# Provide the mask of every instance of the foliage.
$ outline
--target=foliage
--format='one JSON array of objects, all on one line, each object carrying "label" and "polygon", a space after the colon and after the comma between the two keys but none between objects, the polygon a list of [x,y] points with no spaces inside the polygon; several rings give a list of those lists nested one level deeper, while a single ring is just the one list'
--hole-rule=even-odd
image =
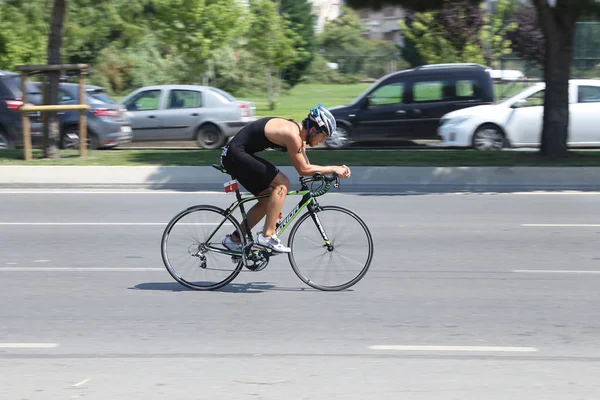
[{"label": "foliage", "polygon": [[365,63],[371,54],[372,56],[375,50],[372,46],[370,41],[362,37],[363,27],[358,16],[347,7],[343,7],[341,16],[327,23],[320,37],[321,46],[324,56],[328,61],[337,63],[339,66],[339,72],[346,74],[354,74],[362,70]]},{"label": "foliage", "polygon": [[278,96],[281,70],[295,62],[297,53],[295,47],[301,39],[290,27],[290,21],[278,13],[277,3],[273,0],[250,0],[250,28],[247,35],[248,39],[247,48],[255,57],[258,62],[266,66],[266,72],[267,96],[274,109],[275,105],[274,100]]},{"label": "foliage", "polygon": [[239,2],[234,0],[154,0],[153,4],[156,11],[156,32],[162,40],[171,45],[175,46],[183,58],[187,60],[190,69],[200,72],[206,61],[214,50],[226,45],[243,32],[246,26],[243,17],[243,11]]},{"label": "foliage", "polygon": [[284,69],[283,73],[283,79],[292,87],[300,82],[302,76],[312,61],[318,47],[314,25],[317,17],[312,12],[312,4],[307,0],[280,0],[280,14],[285,15],[286,19],[290,22],[290,28],[295,32],[298,37],[294,45],[296,53],[296,60]]},{"label": "foliage", "polygon": [[93,83],[106,88],[112,94],[123,94],[141,86],[176,83],[189,83],[189,77],[185,61],[178,53],[160,47],[159,41],[150,33],[144,40],[132,48],[122,49],[116,44],[111,45],[101,51],[100,55],[89,80]]},{"label": "foliage", "polygon": [[509,33],[507,37],[511,42],[511,48],[523,58],[526,60],[534,62],[539,66],[543,65],[545,57],[545,39],[540,26],[536,9],[533,6],[525,5],[518,8],[513,15],[513,20],[517,25],[517,29]]},{"label": "foliage", "polygon": [[[431,11],[413,14],[407,21],[399,21],[400,26],[407,39],[413,44],[419,56],[418,60],[425,64],[461,62],[470,62],[487,65],[491,64],[501,56],[510,53],[510,42],[505,37],[506,32],[516,29],[516,23],[505,24],[509,4],[507,0],[499,0],[496,13],[492,16],[488,16],[482,6],[478,5],[469,6],[469,0],[462,0],[451,3],[447,3],[438,11]],[[415,64],[414,57],[411,63]]]},{"label": "foliage", "polygon": [[24,2],[20,0],[5,0],[0,8],[0,69],[13,70],[16,65],[27,64],[44,64],[46,60],[46,51],[49,29],[48,25],[50,1],[36,1]]}]

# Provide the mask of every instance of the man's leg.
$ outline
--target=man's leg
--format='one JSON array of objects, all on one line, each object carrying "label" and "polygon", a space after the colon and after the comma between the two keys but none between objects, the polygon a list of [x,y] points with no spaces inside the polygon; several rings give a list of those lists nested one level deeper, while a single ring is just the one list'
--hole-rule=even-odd
[{"label": "man's leg", "polygon": [[[263,219],[267,212],[269,197],[265,197],[258,200],[256,204],[252,207],[246,213],[249,226],[251,230],[259,221]],[[241,223],[242,234],[245,236],[248,234],[245,223]],[[270,193],[272,190],[272,188],[268,188],[259,194],[261,195]],[[233,238],[236,242],[240,242],[237,237],[234,236]]]},{"label": "man's leg", "polygon": [[271,184],[272,191],[267,204],[265,225],[263,231],[263,236],[268,237],[274,235],[275,233],[277,219],[283,207],[285,199],[289,190],[290,182],[288,178],[281,172],[279,172]]}]

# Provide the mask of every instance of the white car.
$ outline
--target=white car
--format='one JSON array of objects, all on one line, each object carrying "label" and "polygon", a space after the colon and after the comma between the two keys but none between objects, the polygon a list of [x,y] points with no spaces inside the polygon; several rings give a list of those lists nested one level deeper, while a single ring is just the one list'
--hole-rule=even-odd
[{"label": "white car", "polygon": [[[440,145],[450,147],[472,147],[479,150],[497,150],[507,147],[539,147],[541,140],[545,83],[536,83],[513,96],[499,103],[466,108],[448,113],[441,118],[438,133],[442,140]],[[600,80],[574,79],[569,82],[569,124],[568,147],[593,147],[600,146]]]}]

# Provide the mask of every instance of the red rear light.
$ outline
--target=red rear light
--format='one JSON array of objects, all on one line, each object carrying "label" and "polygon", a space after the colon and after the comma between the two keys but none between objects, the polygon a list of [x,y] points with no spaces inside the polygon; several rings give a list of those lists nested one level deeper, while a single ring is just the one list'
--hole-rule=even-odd
[{"label": "red rear light", "polygon": [[95,116],[100,117],[117,117],[119,116],[119,112],[118,110],[108,109],[94,109],[93,112]]},{"label": "red rear light", "polygon": [[250,115],[250,110],[246,104],[241,104],[240,106],[241,116],[244,117],[249,117]]},{"label": "red rear light", "polygon": [[18,111],[19,108],[24,105],[23,101],[19,100],[4,100],[4,101],[6,104],[8,109],[14,111]]}]

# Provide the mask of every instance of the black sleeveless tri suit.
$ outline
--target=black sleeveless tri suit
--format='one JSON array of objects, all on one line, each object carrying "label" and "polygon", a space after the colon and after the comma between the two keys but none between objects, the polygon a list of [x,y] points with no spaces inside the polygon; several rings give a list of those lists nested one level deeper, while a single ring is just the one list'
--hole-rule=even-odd
[{"label": "black sleeveless tri suit", "polygon": [[269,162],[255,155],[255,153],[268,149],[272,149],[287,152],[286,148],[268,140],[265,134],[265,127],[268,121],[277,117],[266,117],[261,119],[254,121],[243,128],[232,138],[223,150],[221,157],[221,164],[241,185],[254,195],[258,195],[263,191],[268,188],[273,180],[279,172],[279,169]]}]

